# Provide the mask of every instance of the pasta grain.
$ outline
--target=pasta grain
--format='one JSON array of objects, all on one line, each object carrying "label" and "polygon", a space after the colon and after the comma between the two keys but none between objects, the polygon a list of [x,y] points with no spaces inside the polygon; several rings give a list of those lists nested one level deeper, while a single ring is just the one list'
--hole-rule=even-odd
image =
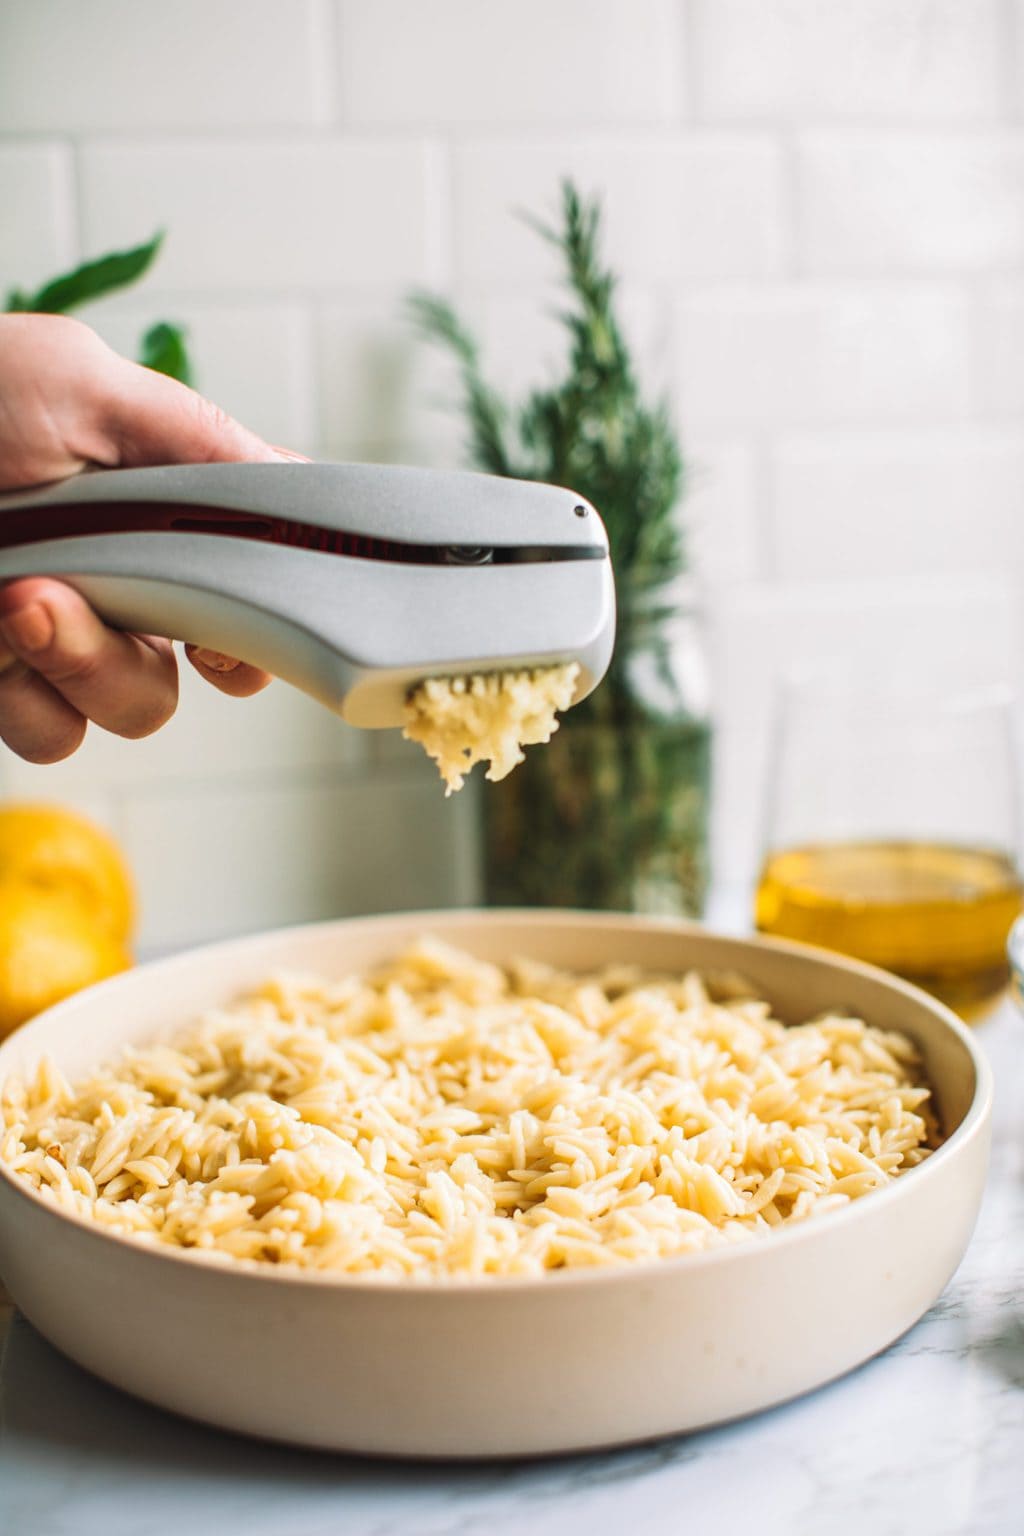
[{"label": "pasta grain", "polygon": [[699,976],[653,976],[620,967],[583,977],[524,962],[501,969],[427,938],[369,976],[334,981],[284,976],[161,1043],[126,1050],[118,1061],[72,1087],[45,1058],[30,1081],[8,1078],[0,1093],[0,1160],[62,1208],[145,1242],[168,1245],[208,1262],[237,1262],[397,1280],[542,1273],[551,1269],[621,1265],[761,1238],[872,1193],[921,1162],[939,1139],[915,1052],[906,1038],[838,1015],[787,1028],[761,1000],[718,1000]]}]

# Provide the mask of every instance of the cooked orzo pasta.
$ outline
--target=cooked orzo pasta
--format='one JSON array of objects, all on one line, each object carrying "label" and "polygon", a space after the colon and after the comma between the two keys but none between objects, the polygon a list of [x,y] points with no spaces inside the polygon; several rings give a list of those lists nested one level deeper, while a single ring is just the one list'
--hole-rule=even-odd
[{"label": "cooked orzo pasta", "polygon": [[508,775],[524,758],[522,746],[546,743],[558,727],[556,713],[567,709],[572,701],[579,670],[576,662],[556,667],[425,680],[408,696],[403,736],[421,744],[438,765],[448,795],[462,787],[466,775],[477,762],[490,761],[486,777],[495,783]]},{"label": "cooked orzo pasta", "polygon": [[2,1161],[50,1200],[114,1231],[214,1260],[280,1264],[345,1275],[422,1279],[520,1274],[649,1260],[757,1238],[880,1189],[925,1158],[938,1137],[915,1052],[905,1037],[837,1015],[786,1028],[761,1000],[717,1000],[699,975],[653,976],[618,966],[596,975],[569,975],[524,961],[502,969],[428,939],[366,977],[280,977],[237,1003],[191,1024],[168,1042],[127,1050],[119,1060],[72,1086],[45,1060],[29,1082],[8,1079],[2,1090]]}]

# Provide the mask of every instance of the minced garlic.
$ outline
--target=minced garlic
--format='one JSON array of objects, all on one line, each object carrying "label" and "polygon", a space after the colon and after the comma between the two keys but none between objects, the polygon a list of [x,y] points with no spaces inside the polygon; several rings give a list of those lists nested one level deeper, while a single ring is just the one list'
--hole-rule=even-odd
[{"label": "minced garlic", "polygon": [[437,763],[448,794],[461,789],[466,775],[477,762],[488,760],[487,779],[497,782],[524,760],[523,746],[547,742],[557,728],[556,712],[569,708],[579,672],[576,662],[557,667],[426,680],[415,688],[406,702],[403,736],[420,744]]}]

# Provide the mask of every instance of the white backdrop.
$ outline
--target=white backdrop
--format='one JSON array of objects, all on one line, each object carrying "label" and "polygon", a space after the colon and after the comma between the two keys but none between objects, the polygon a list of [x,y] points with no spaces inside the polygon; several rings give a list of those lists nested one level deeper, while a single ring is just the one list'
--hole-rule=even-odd
[{"label": "white backdrop", "polygon": [[[0,8],[0,284],[33,285],[76,259],[168,229],[165,252],[144,289],[87,315],[115,345],[130,350],[143,324],[159,316],[187,323],[204,390],[274,441],[329,456],[459,462],[459,422],[435,408],[451,381],[411,340],[400,300],[415,283],[452,290],[483,333],[498,378],[519,388],[559,359],[551,257],[512,210],[553,211],[562,174],[602,193],[631,334],[646,378],[672,395],[693,472],[687,512],[707,606],[718,732],[714,853],[718,881],[744,882],[755,865],[766,712],[774,678],[807,656],[923,657],[933,670],[1016,678],[1024,543],[1024,5],[1018,0],[520,0],[514,7],[459,0],[6,0]],[[356,735],[281,686],[246,704],[212,697],[188,679],[179,718],[156,739],[131,745],[94,736],[71,763],[38,769],[3,755],[0,790],[80,802],[120,832],[140,873],[151,947],[324,913],[467,899],[473,887],[468,807],[443,800],[429,768],[395,742]]]}]

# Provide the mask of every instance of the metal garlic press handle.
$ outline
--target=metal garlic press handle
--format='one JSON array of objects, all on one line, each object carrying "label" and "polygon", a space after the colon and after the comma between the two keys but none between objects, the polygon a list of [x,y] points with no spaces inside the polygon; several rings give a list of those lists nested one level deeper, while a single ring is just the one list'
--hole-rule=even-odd
[{"label": "metal garlic press handle", "polygon": [[296,518],[325,528],[412,544],[530,548],[608,554],[607,538],[599,516],[587,502],[570,489],[465,471],[442,471],[390,465],[290,462],[277,464],[222,463],[92,471],[28,491],[0,494],[0,513],[23,509],[82,508],[83,533],[89,533],[89,508],[141,505],[215,508],[258,516]]},{"label": "metal garlic press handle", "polygon": [[[582,671],[577,698],[591,691],[607,668],[614,636],[614,595],[605,535],[597,513],[568,490],[477,475],[374,466],[320,464],[216,465],[93,472],[38,490],[0,496],[0,581],[23,575],[56,575],[77,589],[106,620],[118,627],[187,641],[238,656],[287,680],[361,727],[400,725],[407,690],[425,675],[578,660]],[[232,535],[232,526],[192,531],[188,510],[298,521],[329,543],[332,532],[407,547],[427,545],[457,552],[451,563],[346,558],[319,549]],[[545,556],[474,569],[457,558],[470,547],[509,553],[539,551]],[[158,532],[144,521],[154,508],[172,508],[179,518]],[[115,531],[97,532],[101,512]]]}]

